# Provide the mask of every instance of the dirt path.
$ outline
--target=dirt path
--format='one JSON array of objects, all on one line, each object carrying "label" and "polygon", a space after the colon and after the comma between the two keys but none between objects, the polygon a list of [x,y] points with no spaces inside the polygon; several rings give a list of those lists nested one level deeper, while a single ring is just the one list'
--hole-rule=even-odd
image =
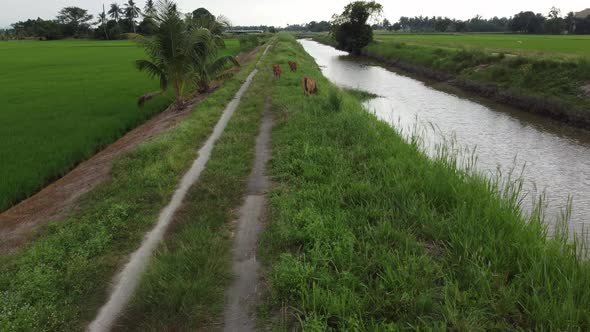
[{"label": "dirt path", "polygon": [[239,212],[234,244],[233,270],[237,277],[228,291],[224,316],[224,331],[255,331],[255,306],[260,296],[261,289],[260,264],[256,257],[257,247],[259,236],[267,220],[267,204],[266,193],[272,187],[269,178],[265,175],[266,165],[271,157],[271,143],[272,116],[268,100],[262,119],[260,132],[257,138],[255,152],[255,162],[249,180],[245,201]]},{"label": "dirt path", "polygon": [[215,127],[213,132],[199,151],[198,156],[189,170],[183,177],[168,205],[161,211],[156,225],[145,237],[139,249],[134,252],[120,274],[115,277],[113,290],[107,302],[100,310],[97,316],[87,329],[92,332],[110,331],[114,323],[132,296],[153,252],[163,237],[175,213],[181,205],[190,187],[195,184],[209,159],[215,144],[221,135],[238,106],[243,95],[250,85],[258,70],[256,67],[250,74],[239,90],[234,98],[227,106]]},{"label": "dirt path", "polygon": [[[0,214],[0,255],[12,252],[16,250],[33,236],[38,227],[50,221],[63,219],[75,205],[78,198],[89,191],[108,178],[115,158],[131,150],[141,143],[173,127],[181,120],[188,116],[194,106],[206,98],[209,94],[195,96],[181,111],[169,108],[133,130],[89,159],[83,162],[63,177],[52,183],[36,194]],[[253,60],[260,48],[260,47],[250,52],[236,56],[241,65]],[[216,82],[211,85],[213,90],[219,86],[220,82]]]}]

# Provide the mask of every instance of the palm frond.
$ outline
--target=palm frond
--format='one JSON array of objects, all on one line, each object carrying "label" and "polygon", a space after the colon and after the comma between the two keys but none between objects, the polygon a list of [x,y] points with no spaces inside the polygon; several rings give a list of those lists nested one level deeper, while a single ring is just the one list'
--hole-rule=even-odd
[{"label": "palm frond", "polygon": [[150,61],[141,59],[135,61],[136,67],[139,71],[146,72],[151,78],[156,77],[160,80],[160,86],[162,90],[166,90],[168,86],[168,78],[165,72],[157,65]]},{"label": "palm frond", "polygon": [[239,67],[240,65],[236,58],[232,56],[222,56],[217,59],[207,66],[207,70],[210,75],[212,76],[216,76],[223,71],[233,66]]}]

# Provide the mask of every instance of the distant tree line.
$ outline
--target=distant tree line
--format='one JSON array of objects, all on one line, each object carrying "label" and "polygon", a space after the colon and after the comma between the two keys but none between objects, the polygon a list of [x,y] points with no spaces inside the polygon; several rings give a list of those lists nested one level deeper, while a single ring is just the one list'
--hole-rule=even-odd
[{"label": "distant tree line", "polygon": [[380,23],[372,26],[373,29],[382,30],[413,32],[508,32],[538,34],[590,34],[590,15],[583,17],[577,17],[572,11],[565,16],[561,16],[561,11],[557,8],[553,7],[546,16],[542,14],[529,11],[520,12],[511,17],[495,17],[487,19],[479,15],[467,20],[463,20],[451,19],[447,17],[427,17],[423,16],[411,17],[401,17],[398,22],[392,24],[389,20],[385,19]]},{"label": "distant tree line", "polygon": [[103,6],[102,11],[96,16],[89,14],[88,10],[72,6],[61,9],[55,19],[45,20],[40,18],[17,22],[11,25],[13,29],[0,30],[0,39],[33,39],[52,40],[68,38],[124,39],[129,33],[140,33],[146,35],[153,35],[157,29],[157,25],[154,19],[157,10],[153,0],[147,0],[142,9],[134,0],[127,0],[125,4],[112,3],[107,7]]},{"label": "distant tree line", "polygon": [[277,31],[277,29],[273,26],[261,25],[257,25],[259,26],[232,26],[231,29],[234,30],[260,30],[266,32],[272,33],[276,33]]},{"label": "distant tree line", "polygon": [[314,32],[326,32],[331,31],[331,27],[332,27],[330,22],[324,21],[316,22],[318,21],[311,21],[311,22],[304,24],[287,25],[287,27],[281,30],[290,31],[296,31],[301,32],[299,31]]},{"label": "distant tree line", "polygon": [[0,29],[0,41],[5,40],[10,40],[15,38],[14,35],[14,30],[12,29]]}]

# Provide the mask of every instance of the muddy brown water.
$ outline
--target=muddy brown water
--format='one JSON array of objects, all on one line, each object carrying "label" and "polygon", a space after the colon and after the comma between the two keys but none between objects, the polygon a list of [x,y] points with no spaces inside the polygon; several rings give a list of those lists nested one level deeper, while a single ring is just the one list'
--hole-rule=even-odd
[{"label": "muddy brown water", "polygon": [[536,115],[497,104],[447,88],[442,89],[428,82],[424,82],[378,66],[368,64],[346,57],[346,53],[310,40],[299,40],[304,48],[315,60],[326,77],[339,86],[359,89],[374,93],[380,97],[364,102],[367,109],[406,135],[418,131],[423,139],[426,151],[432,154],[436,145],[445,140],[453,140],[458,145],[474,152],[477,157],[476,169],[491,176],[496,175],[499,168],[506,175],[511,169],[523,176],[523,209],[529,212],[534,198],[544,192],[546,196],[546,221],[551,228],[571,196],[573,206],[569,222],[571,230],[580,233],[582,229],[587,230],[590,222],[590,132],[576,129]]}]

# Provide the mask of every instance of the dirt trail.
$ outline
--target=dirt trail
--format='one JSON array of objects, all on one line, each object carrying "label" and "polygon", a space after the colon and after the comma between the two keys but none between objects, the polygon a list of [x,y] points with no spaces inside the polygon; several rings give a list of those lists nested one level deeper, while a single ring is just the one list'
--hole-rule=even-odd
[{"label": "dirt trail", "polygon": [[[133,130],[89,159],[83,162],[67,174],[49,185],[36,194],[0,214],[0,255],[12,252],[16,250],[30,239],[38,227],[50,221],[63,219],[74,206],[78,198],[89,191],[108,178],[115,158],[131,150],[141,143],[173,127],[181,120],[188,116],[194,106],[206,98],[209,94],[195,96],[182,110],[176,110],[171,107]],[[250,52],[236,56],[241,65],[249,62],[255,57],[261,46]],[[213,82],[212,90],[219,86],[220,82]]]},{"label": "dirt trail", "polygon": [[265,175],[266,165],[271,157],[271,143],[272,116],[268,100],[262,119],[260,132],[257,138],[256,145],[254,166],[250,175],[245,201],[239,212],[234,244],[233,270],[237,277],[227,293],[226,304],[224,316],[224,331],[255,331],[255,306],[259,299],[262,286],[260,274],[260,264],[256,256],[257,247],[259,236],[267,220],[267,204],[266,193],[271,187],[270,179]]},{"label": "dirt trail", "polygon": [[250,74],[239,90],[234,98],[227,106],[215,127],[213,132],[199,151],[198,156],[189,170],[183,177],[169,203],[161,212],[156,225],[145,237],[140,247],[131,255],[130,260],[119,274],[115,277],[113,290],[107,302],[100,310],[97,316],[89,326],[88,331],[95,332],[110,331],[114,323],[132,296],[153,252],[163,237],[175,213],[181,205],[189,189],[199,178],[210,156],[216,142],[222,134],[233,114],[237,108],[243,95],[250,85],[258,70],[256,67]]}]

